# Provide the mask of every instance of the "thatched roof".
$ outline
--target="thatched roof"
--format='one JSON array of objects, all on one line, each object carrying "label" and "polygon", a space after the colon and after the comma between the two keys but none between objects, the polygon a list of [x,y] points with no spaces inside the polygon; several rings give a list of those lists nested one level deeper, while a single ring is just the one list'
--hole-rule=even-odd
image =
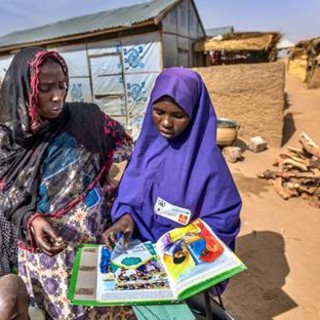
[{"label": "thatched roof", "polygon": [[320,37],[315,37],[317,38],[314,38],[303,40],[297,43],[294,47],[289,58],[289,60],[297,59],[298,58],[303,55],[311,56],[308,58],[311,58],[317,56],[320,52]]},{"label": "thatched roof", "polygon": [[303,81],[308,82],[308,88],[314,88],[320,86],[320,77],[318,57],[320,56],[320,37],[310,38],[312,39],[303,40],[297,43],[291,52],[288,62],[288,69],[291,74],[296,75]]},{"label": "thatched roof", "polygon": [[320,43],[320,37],[315,37],[317,38],[314,38],[303,40],[299,42],[294,46],[297,48],[302,48],[307,49],[310,45],[315,46],[319,45]]},{"label": "thatched roof", "polygon": [[194,46],[194,51],[199,52],[215,50],[220,51],[264,51],[274,48],[281,37],[281,34],[278,32],[237,32],[236,33],[230,34],[226,36],[221,40],[217,40],[211,38],[196,42]]}]

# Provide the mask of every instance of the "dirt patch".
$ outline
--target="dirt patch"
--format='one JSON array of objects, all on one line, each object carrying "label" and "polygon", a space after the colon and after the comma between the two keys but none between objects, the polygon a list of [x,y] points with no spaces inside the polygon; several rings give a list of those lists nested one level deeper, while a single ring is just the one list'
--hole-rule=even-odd
[{"label": "dirt patch", "polygon": [[234,173],[233,176],[237,186],[241,194],[245,194],[249,196],[252,194],[259,196],[260,196],[261,193],[266,192],[269,190],[272,185],[273,184],[268,181],[256,178],[246,176],[241,173]]}]

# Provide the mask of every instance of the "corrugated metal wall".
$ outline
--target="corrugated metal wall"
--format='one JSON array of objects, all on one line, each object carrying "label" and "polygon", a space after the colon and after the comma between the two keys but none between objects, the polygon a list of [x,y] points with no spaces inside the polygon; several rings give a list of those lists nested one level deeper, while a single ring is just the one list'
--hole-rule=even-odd
[{"label": "corrugated metal wall", "polygon": [[187,0],[181,2],[175,9],[171,10],[169,14],[163,19],[162,24],[163,53],[164,59],[164,67],[178,66],[189,67],[199,66],[199,60],[193,52],[192,46],[195,41],[196,40],[204,36],[204,34],[199,20],[191,1]]}]

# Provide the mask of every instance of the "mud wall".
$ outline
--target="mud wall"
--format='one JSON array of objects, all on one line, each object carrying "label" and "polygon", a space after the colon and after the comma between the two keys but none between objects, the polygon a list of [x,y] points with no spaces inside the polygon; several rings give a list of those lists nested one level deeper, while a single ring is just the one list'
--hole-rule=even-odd
[{"label": "mud wall", "polygon": [[217,66],[198,68],[193,68],[202,76],[207,87],[218,117],[229,118],[235,120],[240,127],[238,137],[246,142],[252,137],[258,135],[263,137],[267,142],[269,146],[276,147],[281,146],[282,139],[283,119],[284,101],[285,67],[284,62],[276,62],[272,63],[245,64],[235,65]]}]

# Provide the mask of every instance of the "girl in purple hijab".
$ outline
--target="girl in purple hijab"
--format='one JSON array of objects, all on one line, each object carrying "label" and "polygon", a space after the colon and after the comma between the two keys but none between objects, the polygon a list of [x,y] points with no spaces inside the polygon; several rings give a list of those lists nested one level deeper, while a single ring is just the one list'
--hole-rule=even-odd
[{"label": "girl in purple hijab", "polygon": [[[208,93],[204,83],[199,74],[189,69],[175,67],[163,71],[158,77],[153,89],[140,135],[138,139],[133,153],[119,185],[118,194],[112,209],[113,226],[104,233],[104,239],[107,246],[116,241],[117,234],[124,233],[129,238],[134,231],[134,236],[142,240],[156,242],[160,236],[171,229],[185,225],[197,218],[201,217],[231,249],[235,250],[235,240],[240,228],[240,221],[241,199],[227,165],[216,142],[216,135],[217,119]],[[192,306],[203,309],[203,304],[197,295],[195,300],[190,301]],[[216,287],[217,293],[221,293],[225,288],[227,280]]]},{"label": "girl in purple hijab", "polygon": [[216,143],[216,135],[217,119],[208,93],[204,83],[199,74],[189,69],[175,67],[163,71],[157,78],[146,113],[142,129],[130,161],[123,175],[112,211],[112,218],[115,224],[105,232],[105,239],[107,243],[114,242],[116,233],[123,232],[130,236],[134,227],[135,236],[144,241],[150,239],[153,243],[168,230],[187,224],[200,216],[233,251],[240,226],[241,199],[225,161]]}]

